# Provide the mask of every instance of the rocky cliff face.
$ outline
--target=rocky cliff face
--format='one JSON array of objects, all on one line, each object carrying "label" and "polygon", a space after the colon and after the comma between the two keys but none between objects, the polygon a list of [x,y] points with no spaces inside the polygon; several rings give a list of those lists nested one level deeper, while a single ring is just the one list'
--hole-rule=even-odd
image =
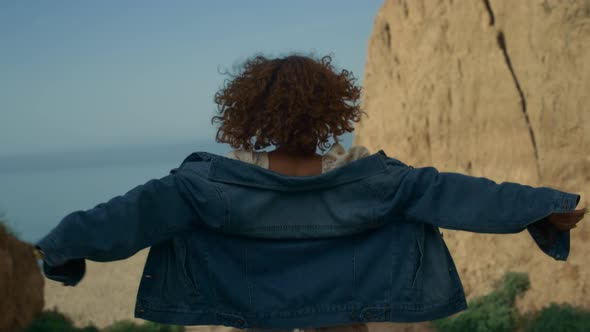
[{"label": "rocky cliff face", "polygon": [[[389,155],[415,167],[435,166],[440,172],[455,172],[492,179],[498,183],[509,181],[534,186],[546,186],[582,195],[578,208],[586,206],[590,179],[590,92],[590,1],[576,0],[567,1],[549,0],[542,1],[484,0],[472,1],[386,0],[376,16],[368,48],[362,105],[369,115],[357,124],[354,145],[363,145],[373,152],[382,149]],[[590,308],[590,268],[585,262],[590,253],[590,220],[585,220],[572,233],[571,253],[567,262],[553,260],[538,249],[527,232],[507,235],[478,234],[441,229],[455,260],[469,298],[489,292],[492,288],[492,281],[497,280],[508,270],[530,273],[531,289],[518,303],[519,311],[539,309],[551,302],[566,302]]]},{"label": "rocky cliff face", "polygon": [[44,279],[38,265],[33,253],[33,248],[30,244],[20,241],[7,232],[5,226],[0,223],[0,332],[12,332],[28,325],[36,315],[38,315],[43,310],[44,302]]}]

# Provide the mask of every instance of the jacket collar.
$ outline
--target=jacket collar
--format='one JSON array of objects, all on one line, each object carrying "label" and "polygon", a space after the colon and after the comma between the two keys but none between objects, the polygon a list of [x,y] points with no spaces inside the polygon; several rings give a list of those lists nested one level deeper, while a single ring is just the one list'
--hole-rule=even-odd
[{"label": "jacket collar", "polygon": [[386,165],[383,159],[387,157],[383,149],[369,156],[355,160],[345,165],[322,174],[310,176],[292,176],[284,175],[256,165],[223,156],[207,153],[200,153],[201,156],[209,157],[211,161],[208,173],[208,179],[213,181],[283,191],[297,191],[317,189],[330,187],[362,179],[383,172],[387,169]]}]

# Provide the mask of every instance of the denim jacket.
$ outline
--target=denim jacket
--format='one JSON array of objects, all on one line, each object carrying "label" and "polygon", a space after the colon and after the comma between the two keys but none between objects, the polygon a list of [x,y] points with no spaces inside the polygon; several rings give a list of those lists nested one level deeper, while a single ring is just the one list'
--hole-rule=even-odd
[{"label": "denim jacket", "polygon": [[567,260],[570,247],[570,232],[559,230],[546,220],[551,213],[573,211],[581,196],[546,187],[535,187],[509,182],[498,183],[486,178],[439,171],[433,167],[414,168],[380,151],[320,175],[306,176],[288,176],[252,164],[205,152],[192,153],[166,176],[152,180],[89,210],[72,212],[35,245],[45,253],[44,272],[46,277],[73,287],[81,280],[85,270],[85,259],[101,262],[125,259],[150,246],[136,300],[135,317],[166,324],[187,325],[222,325],[240,328],[298,328],[343,325],[361,322],[412,322],[434,320],[462,311],[467,307],[463,286],[439,228],[485,233],[517,233],[526,229],[541,251],[557,260]]}]

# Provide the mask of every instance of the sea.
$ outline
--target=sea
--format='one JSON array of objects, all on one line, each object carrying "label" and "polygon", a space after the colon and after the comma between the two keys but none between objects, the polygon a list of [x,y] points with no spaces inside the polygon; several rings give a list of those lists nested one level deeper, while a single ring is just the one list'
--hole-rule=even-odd
[{"label": "sea", "polygon": [[54,228],[69,213],[80,210],[88,210],[118,195],[122,195],[137,186],[145,183],[152,179],[161,178],[169,174],[170,170],[179,166],[186,156],[195,151],[205,151],[223,156],[232,149],[228,146],[217,144],[177,144],[168,146],[148,147],[132,147],[84,151],[76,151],[19,156],[0,156],[0,218],[17,237],[26,242],[35,243]]}]

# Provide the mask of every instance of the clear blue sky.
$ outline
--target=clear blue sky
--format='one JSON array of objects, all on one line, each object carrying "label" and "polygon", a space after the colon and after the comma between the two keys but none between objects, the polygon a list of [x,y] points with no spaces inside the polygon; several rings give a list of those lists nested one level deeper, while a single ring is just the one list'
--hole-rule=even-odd
[{"label": "clear blue sky", "polygon": [[30,1],[0,1],[0,155],[32,154],[114,146],[147,145],[166,142],[214,142],[215,127],[209,122],[215,111],[213,96],[226,78],[217,71],[228,68],[258,52],[271,56],[280,56],[292,51],[311,52],[320,56],[332,52],[336,68],[352,70],[361,84],[368,38],[372,30],[374,17],[383,0],[314,0],[282,1],[278,0],[226,1]]}]

